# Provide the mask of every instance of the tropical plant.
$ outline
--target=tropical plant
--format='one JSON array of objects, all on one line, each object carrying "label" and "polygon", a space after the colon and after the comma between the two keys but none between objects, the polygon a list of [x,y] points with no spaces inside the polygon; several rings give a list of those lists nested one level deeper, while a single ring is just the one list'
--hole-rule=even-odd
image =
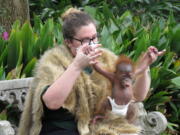
[{"label": "tropical plant", "polygon": [[178,0],[127,0],[99,0],[101,1],[95,0],[66,0],[62,1],[58,0],[40,0],[38,1],[34,0],[30,0],[30,12],[32,17],[34,13],[35,14],[38,15],[42,18],[41,19],[45,20],[50,17],[57,18],[59,17],[59,14],[63,13],[64,10],[71,6],[81,7],[88,6],[94,7],[102,11],[103,13],[104,7],[108,7],[111,11],[113,15],[122,15],[126,10],[130,10],[133,14],[133,15],[140,16],[143,21],[146,22],[150,20],[154,20],[155,18],[159,18],[163,17],[167,19],[170,12],[173,12],[175,15],[177,20],[179,21],[180,16],[179,11],[180,13],[180,4]]},{"label": "tropical plant", "polygon": [[6,73],[6,79],[10,79],[24,77],[32,76],[32,70],[35,65],[36,62],[44,51],[53,46],[55,39],[58,44],[62,44],[61,28],[60,24],[56,23],[54,23],[52,19],[47,20],[45,24],[41,23],[40,19],[36,18],[35,19],[34,28],[32,28],[28,21],[21,27],[19,21],[16,21],[13,26],[8,40],[4,40],[1,36],[0,41],[0,62],[1,66],[0,71],[0,76],[3,80],[4,79]]}]

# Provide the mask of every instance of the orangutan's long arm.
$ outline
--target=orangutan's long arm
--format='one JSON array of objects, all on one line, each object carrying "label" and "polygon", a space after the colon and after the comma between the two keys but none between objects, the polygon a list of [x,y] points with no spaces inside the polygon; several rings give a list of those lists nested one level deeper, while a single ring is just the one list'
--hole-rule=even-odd
[{"label": "orangutan's long arm", "polygon": [[112,82],[114,81],[114,74],[103,69],[103,67],[102,69],[98,63],[96,64],[93,65],[93,66],[95,70],[107,78]]}]

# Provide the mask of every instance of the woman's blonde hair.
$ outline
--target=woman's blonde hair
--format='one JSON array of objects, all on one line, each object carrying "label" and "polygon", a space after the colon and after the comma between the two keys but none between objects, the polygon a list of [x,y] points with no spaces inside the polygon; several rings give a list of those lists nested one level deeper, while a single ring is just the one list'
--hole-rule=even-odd
[{"label": "woman's blonde hair", "polygon": [[91,23],[95,24],[93,19],[86,13],[82,11],[77,9],[78,8],[70,8],[64,13],[63,13],[61,17],[63,21],[63,23],[62,30],[64,39],[69,39],[71,40],[74,36],[75,35],[77,30],[81,27],[87,25]]},{"label": "woman's blonde hair", "polygon": [[83,11],[81,11],[76,8],[69,8],[68,10],[61,15],[61,17],[63,21],[69,17],[73,14],[75,13],[79,13]]}]

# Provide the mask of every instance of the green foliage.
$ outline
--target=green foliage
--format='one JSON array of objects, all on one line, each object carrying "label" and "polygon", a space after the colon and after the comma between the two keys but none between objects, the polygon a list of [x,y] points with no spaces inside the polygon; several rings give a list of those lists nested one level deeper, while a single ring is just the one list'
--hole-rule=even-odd
[{"label": "green foliage", "polygon": [[171,79],[171,81],[172,83],[179,88],[180,88],[180,77],[175,77],[177,78]]},{"label": "green foliage", "polygon": [[0,120],[7,120],[7,115],[5,111],[2,111],[0,114]]},{"label": "green foliage", "polygon": [[179,11],[180,13],[180,4],[178,0],[127,0],[106,0],[102,1],[94,0],[62,0],[64,1],[58,0],[38,0],[40,1],[34,0],[30,0],[30,12],[32,17],[34,13],[35,14],[38,15],[42,18],[41,19],[45,20],[48,18],[52,17],[57,19],[59,16],[59,14],[63,13],[68,7],[73,6],[81,7],[88,6],[94,7],[98,9],[102,12],[106,13],[106,9],[111,10],[111,12],[107,12],[107,18],[111,14],[115,16],[117,15],[121,15],[127,10],[131,10],[132,14],[140,17],[144,23],[147,23],[149,20],[152,21],[156,18],[162,18],[162,17],[167,19],[170,12],[174,13],[177,17],[175,18],[179,21],[180,16]]},{"label": "green foliage", "polygon": [[0,70],[0,80],[4,80],[5,78],[5,74],[4,69],[1,65]]},{"label": "green foliage", "polygon": [[[30,15],[33,16],[34,16],[34,14],[39,16],[42,20],[45,20],[52,17],[57,19],[58,18],[60,14],[64,12],[66,8],[64,7],[70,7],[68,6],[74,3],[69,0],[62,0],[64,1],[56,0],[31,0],[29,1],[30,5]],[[33,23],[33,20],[32,21]]]},{"label": "green foliage", "polygon": [[32,75],[32,71],[36,63],[36,62],[44,52],[46,50],[50,48],[54,45],[54,41],[57,41],[60,45],[62,42],[62,37],[60,33],[61,27],[58,23],[54,23],[52,19],[48,19],[44,25],[36,16],[35,21],[35,26],[36,27],[32,28],[29,22],[24,23],[23,26],[20,26],[20,22],[16,21],[13,26],[8,41],[6,41],[1,38],[0,39],[0,66],[1,64],[0,71],[0,79],[10,79],[33,76]]},{"label": "green foliage", "polygon": [[20,115],[21,114],[20,110],[18,110],[17,104],[13,103],[15,104],[8,104],[5,102],[0,101],[0,120],[6,120],[10,121],[12,125],[17,125],[15,126],[19,125]]}]

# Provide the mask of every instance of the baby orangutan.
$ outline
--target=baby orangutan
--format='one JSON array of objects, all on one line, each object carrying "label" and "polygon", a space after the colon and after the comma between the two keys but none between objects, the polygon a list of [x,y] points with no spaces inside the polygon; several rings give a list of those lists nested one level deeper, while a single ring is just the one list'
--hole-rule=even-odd
[{"label": "baby orangutan", "polygon": [[100,104],[97,107],[97,109],[95,113],[95,117],[93,119],[93,124],[95,124],[98,119],[102,119],[107,118],[107,114],[106,116],[107,111],[111,111],[114,114],[124,117],[128,120],[129,123],[132,123],[136,116],[135,117],[136,112],[136,108],[133,102],[133,92],[132,83],[134,75],[134,67],[133,63],[127,56],[123,55],[121,55],[118,59],[116,65],[116,70],[114,73],[110,72],[107,71],[103,69],[97,64],[94,65],[94,69],[101,74],[106,77],[111,81],[112,86],[112,90],[111,97],[109,97],[109,96],[104,99],[102,99]]}]

